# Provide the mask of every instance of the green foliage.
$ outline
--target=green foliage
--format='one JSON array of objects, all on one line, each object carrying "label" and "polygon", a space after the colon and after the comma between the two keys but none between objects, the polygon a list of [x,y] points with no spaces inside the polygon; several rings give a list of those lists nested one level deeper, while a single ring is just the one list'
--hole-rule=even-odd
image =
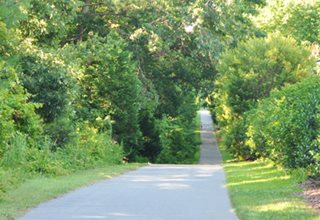
[{"label": "green foliage", "polygon": [[290,35],[299,41],[308,41],[314,43],[320,43],[320,23],[319,19],[320,15],[320,2],[318,2],[313,5],[307,4],[300,4],[296,6],[289,10],[290,15],[285,25],[283,25],[283,29],[285,34]]},{"label": "green foliage", "polygon": [[286,84],[295,83],[307,76],[314,65],[314,61],[309,58],[310,53],[306,48],[299,46],[292,38],[285,38],[278,35],[271,35],[267,38],[254,38],[239,44],[237,48],[228,51],[222,55],[220,62],[218,66],[219,74],[215,84],[215,89],[214,96],[216,108],[215,108],[217,120],[224,131],[224,140],[233,153],[240,158],[249,159],[251,158],[250,152],[245,145],[246,117],[244,113],[256,107],[258,101],[269,96],[270,92],[274,89],[280,88]]},{"label": "green foliage", "polygon": [[11,0],[7,0],[5,1],[1,1],[0,6],[0,13],[1,21],[3,21],[9,28],[16,27],[18,26],[19,22],[20,21],[26,18],[25,12],[30,0],[23,0],[19,1]]},{"label": "green foliage", "polygon": [[11,49],[12,46],[10,41],[9,40],[9,36],[10,38],[9,32],[11,32],[12,35],[14,33],[10,31],[7,29],[6,24],[0,21],[0,52],[1,56],[6,55],[8,55],[8,53]]},{"label": "green foliage", "polygon": [[[160,140],[160,133],[158,125],[159,122],[153,114],[152,110],[142,110],[140,113],[140,126],[143,137],[143,146],[141,150],[140,148],[139,154],[143,158],[141,158],[143,162],[146,159],[151,162],[156,162],[156,160],[158,156],[161,151],[161,145],[162,147]],[[136,157],[137,162],[139,161]]]},{"label": "green foliage", "polygon": [[[111,32],[106,38],[93,36],[85,42],[79,45],[79,53],[88,55],[82,59],[82,65],[84,69],[80,83],[81,88],[80,107],[78,110],[80,117],[84,120],[89,120],[93,122],[97,120],[103,120],[110,116],[113,123],[112,127],[114,138],[120,143],[124,144],[126,152],[132,156],[136,154],[141,137],[141,133],[139,129],[139,118],[141,83],[137,75],[137,68],[135,63],[132,59],[132,54],[126,48],[127,46],[124,40],[115,32]],[[99,129],[105,129],[108,124],[105,125]]]},{"label": "green foliage", "polygon": [[110,134],[107,132],[99,132],[98,129],[91,127],[88,123],[84,123],[79,125],[75,135],[74,140],[69,143],[64,149],[57,152],[58,158],[62,159],[65,167],[69,170],[75,170],[87,168],[91,168],[99,165],[106,164],[117,164],[121,163],[124,153],[122,147],[112,141]]},{"label": "green foliage", "polygon": [[29,0],[23,2],[15,3],[15,5],[19,5],[22,9],[24,14],[23,18],[20,18],[20,32],[24,38],[32,38],[36,40],[40,44],[45,45],[56,46],[65,43],[70,32],[77,28],[75,24],[78,12],[83,4],[83,2],[76,0],[51,0],[49,1]]},{"label": "green foliage", "polygon": [[[20,175],[19,170],[28,174],[61,175],[80,169],[84,169],[108,163],[112,164],[120,163],[123,156],[128,156],[130,160],[159,162],[186,163],[193,163],[196,152],[195,121],[197,107],[194,103],[199,92],[205,96],[213,88],[212,82],[217,72],[215,66],[223,49],[236,46],[239,41],[260,34],[247,16],[256,13],[256,7],[263,4],[263,0],[253,1],[178,1],[168,0],[164,1],[68,0],[8,0],[0,2],[0,59],[4,61],[0,66],[5,77],[1,75],[0,90],[0,165],[4,168]],[[15,70],[9,68],[9,63]],[[15,75],[16,70],[19,80]]]},{"label": "green foliage", "polygon": [[300,42],[307,41],[313,43],[320,43],[319,39],[320,33],[320,23],[319,19],[320,13],[320,3],[316,1],[302,1],[292,0],[287,2],[274,0],[269,0],[267,6],[261,10],[261,12],[255,19],[261,28],[268,32],[272,32],[277,31],[281,32],[284,36],[290,36]]},{"label": "green foliage", "polygon": [[195,104],[195,100],[193,95],[186,95],[183,104],[178,111],[179,111],[178,117],[165,116],[160,120],[158,122],[158,128],[160,135],[161,150],[157,158],[157,163],[193,163],[198,146],[197,139],[195,132],[197,124],[196,121],[196,111],[197,107]]},{"label": "green foliage", "polygon": [[23,177],[23,175],[21,172],[5,169],[0,166],[0,202],[2,202],[6,197],[8,191],[11,190],[18,185],[18,183],[22,181]]},{"label": "green foliage", "polygon": [[260,102],[257,109],[250,111],[248,118],[249,123],[248,136],[248,144],[253,152],[264,157],[269,157],[276,162],[290,168],[304,167],[311,167],[314,174],[319,174],[320,166],[320,149],[319,145],[320,123],[320,77],[311,77],[299,83],[288,86],[279,91],[274,91],[270,97]]},{"label": "green foliage", "polygon": [[111,140],[110,134],[106,133],[99,133],[97,129],[91,128],[87,125],[83,123],[77,131],[72,141],[62,149],[58,149],[54,152],[50,149],[52,145],[51,141],[48,138],[38,142],[38,147],[30,147],[27,141],[26,135],[20,134],[16,135],[3,155],[1,162],[1,166],[8,168],[12,168],[21,169],[29,173],[48,175],[63,175],[76,170],[92,168],[104,164],[117,164],[121,163],[123,155],[123,148]]},{"label": "green foliage", "polygon": [[19,133],[17,133],[10,141],[7,145],[2,158],[1,165],[8,168],[13,167],[18,167],[25,164],[27,162],[28,146],[26,135]]},{"label": "green foliage", "polygon": [[17,77],[14,70],[5,63],[1,61],[0,66],[1,71],[0,80],[0,124],[0,160],[12,141],[14,141],[19,132],[25,135],[30,139],[37,138],[41,135],[42,131],[42,124],[40,118],[36,115],[35,111],[37,107],[41,107],[37,104],[28,102],[28,94],[24,91],[23,87],[19,83]]},{"label": "green foliage", "polygon": [[160,138],[162,148],[160,153],[157,158],[157,163],[193,163],[194,157],[196,150],[197,145],[196,144],[194,138],[195,137],[194,130],[191,130],[195,128],[191,126],[189,127],[181,122],[181,118],[171,118],[165,117],[159,122]]},{"label": "green foliage", "polygon": [[57,147],[61,147],[67,143],[73,130],[73,127],[70,121],[73,117],[73,110],[72,103],[77,89],[75,80],[69,72],[68,66],[64,65],[62,60],[61,60],[52,54],[32,47],[31,48],[25,43],[27,45],[22,45],[21,50],[26,50],[21,55],[19,59],[20,74],[20,78],[24,86],[32,95],[29,99],[34,102],[42,104],[41,108],[37,108],[37,112],[42,118],[45,123],[45,128],[44,126],[45,133],[51,137],[55,148]]}]

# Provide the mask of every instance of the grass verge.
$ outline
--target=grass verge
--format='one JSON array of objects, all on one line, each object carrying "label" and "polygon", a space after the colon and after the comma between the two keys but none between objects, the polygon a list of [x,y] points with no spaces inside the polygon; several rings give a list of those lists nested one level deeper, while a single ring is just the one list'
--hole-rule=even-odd
[{"label": "grass verge", "polygon": [[66,176],[52,177],[47,177],[41,176],[28,180],[23,183],[16,189],[8,191],[4,200],[0,201],[0,220],[10,219],[13,219],[23,214],[28,209],[50,199],[55,198],[65,193],[80,187],[91,184],[99,180],[107,179],[125,172],[136,169],[142,166],[144,164],[127,164],[123,165],[110,165],[103,167],[83,171],[79,171]]},{"label": "grass verge", "polygon": [[198,164],[200,159],[200,153],[201,137],[201,132],[200,134],[201,130],[200,125],[201,124],[200,111],[197,112],[196,121],[196,125],[195,130],[196,140],[197,150],[195,154],[194,163],[194,164]]},{"label": "grass verge", "polygon": [[302,191],[298,184],[306,179],[303,171],[293,171],[292,173],[288,173],[283,170],[276,167],[270,162],[262,161],[246,162],[238,162],[232,161],[230,155],[225,148],[220,146],[220,149],[224,162],[223,166],[227,177],[227,185],[233,206],[240,220],[274,220],[319,220],[320,216],[316,214],[313,210],[306,205],[302,197],[297,196],[297,193]]}]

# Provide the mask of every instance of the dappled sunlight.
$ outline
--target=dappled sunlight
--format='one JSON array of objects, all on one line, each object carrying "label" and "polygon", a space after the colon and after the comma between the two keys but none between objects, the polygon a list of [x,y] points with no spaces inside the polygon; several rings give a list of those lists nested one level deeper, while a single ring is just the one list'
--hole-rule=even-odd
[{"label": "dappled sunlight", "polygon": [[210,136],[210,138],[213,134],[214,133],[210,130],[201,130],[200,133],[203,134],[209,134]]},{"label": "dappled sunlight", "polygon": [[187,178],[188,177],[182,178],[174,178],[170,176],[164,177],[166,176],[161,176],[155,177],[148,175],[144,176],[136,176],[129,181],[134,182],[165,182],[169,181],[176,182],[191,181],[191,179]]},{"label": "dappled sunlight", "polygon": [[109,175],[103,172],[99,173],[99,176],[103,177],[107,179],[111,179],[113,177],[111,175],[115,175],[115,173],[113,173],[110,175]]},{"label": "dappled sunlight", "polygon": [[267,164],[257,167],[256,164],[261,162],[257,161],[234,161],[231,163],[225,163],[225,167],[243,167],[244,169],[247,168],[252,167],[252,169],[262,169],[271,168],[274,166],[270,164]]},{"label": "dappled sunlight", "polygon": [[[148,168],[147,167],[147,171],[145,175],[135,175],[128,177],[128,181],[135,182],[189,182],[202,181],[206,179],[204,178],[215,176],[213,175],[217,172],[222,171],[222,167],[221,166],[217,166],[211,165],[212,166],[202,165],[195,165],[191,166],[189,165],[181,166],[155,165],[157,166],[152,166]],[[169,170],[173,170],[181,170],[179,174],[168,175],[166,171]],[[158,174],[157,176],[148,175],[150,174],[148,172],[153,172],[154,167],[155,169],[156,167]],[[187,170],[191,170],[194,171],[188,174],[185,174]],[[162,174],[158,172],[164,170],[163,176]],[[198,169],[193,169],[196,167]]]},{"label": "dappled sunlight", "polygon": [[300,203],[296,203],[291,201],[281,201],[283,202],[278,202],[266,204],[264,205],[256,206],[251,210],[263,212],[276,211],[283,211],[289,209],[295,209],[301,205]]},{"label": "dappled sunlight", "polygon": [[230,183],[226,185],[228,186],[236,186],[249,184],[262,183],[269,182],[277,180],[286,180],[291,178],[288,176],[284,176],[282,177],[278,177],[268,178],[264,179],[258,178],[255,180],[247,180],[239,182],[234,183]]},{"label": "dappled sunlight", "polygon": [[191,186],[187,184],[183,184],[169,183],[160,183],[162,184],[157,184],[157,187],[161,188],[159,189],[170,190],[179,190],[191,188]]},{"label": "dappled sunlight", "polygon": [[89,215],[75,216],[76,218],[85,219],[109,219],[113,217],[124,217],[128,218],[133,217],[138,217],[135,215],[125,213],[117,212],[112,212],[114,213],[109,213],[105,215]]},{"label": "dappled sunlight", "polygon": [[196,177],[209,177],[214,175],[212,174],[200,174],[196,175]]},{"label": "dappled sunlight", "polygon": [[243,177],[249,180],[262,179],[268,178],[272,176],[273,177],[275,178],[279,176],[284,176],[280,174],[279,174],[277,170],[269,170],[269,169],[267,170],[258,172],[251,174],[253,175],[248,176],[248,173],[244,171],[236,172],[237,171],[228,172],[228,175],[233,176],[231,175],[237,174],[238,177]]},{"label": "dappled sunlight", "polygon": [[[273,164],[269,163],[270,164],[265,164],[264,166],[258,167],[257,166],[252,168],[251,170],[260,170],[269,169],[273,169],[277,170],[277,166],[276,168]],[[257,161],[258,163],[260,162],[258,161]]]}]

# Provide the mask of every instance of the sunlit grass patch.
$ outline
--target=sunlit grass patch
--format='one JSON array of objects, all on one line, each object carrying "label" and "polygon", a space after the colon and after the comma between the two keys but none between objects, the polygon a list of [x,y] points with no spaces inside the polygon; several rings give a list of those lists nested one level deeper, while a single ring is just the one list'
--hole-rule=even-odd
[{"label": "sunlit grass patch", "polygon": [[266,161],[246,161],[240,162],[232,160],[227,151],[223,147],[219,147],[224,160],[224,167],[227,178],[227,185],[233,206],[240,220],[261,220],[265,219],[286,220],[290,220],[294,219],[299,220],[309,219],[313,220],[320,219],[320,216],[316,214],[313,210],[306,205],[302,197],[297,196],[297,193],[302,191],[298,184],[306,179],[304,172],[296,171],[290,173],[282,169],[275,166],[270,162]]}]

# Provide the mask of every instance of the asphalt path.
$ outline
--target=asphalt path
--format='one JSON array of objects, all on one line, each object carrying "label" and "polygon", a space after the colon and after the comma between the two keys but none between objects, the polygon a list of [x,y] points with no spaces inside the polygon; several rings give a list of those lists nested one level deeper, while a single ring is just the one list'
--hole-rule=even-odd
[{"label": "asphalt path", "polygon": [[232,210],[229,199],[227,190],[225,187],[225,176],[221,164],[221,157],[218,151],[215,138],[212,134],[213,129],[211,118],[208,111],[202,109],[201,114],[201,122],[202,126],[201,133],[202,142],[201,149],[201,157],[199,165],[150,165],[109,180],[101,181],[93,185],[81,188],[56,199],[48,201],[29,211],[21,220],[63,220],[84,219],[147,220],[228,220],[237,219]]}]

